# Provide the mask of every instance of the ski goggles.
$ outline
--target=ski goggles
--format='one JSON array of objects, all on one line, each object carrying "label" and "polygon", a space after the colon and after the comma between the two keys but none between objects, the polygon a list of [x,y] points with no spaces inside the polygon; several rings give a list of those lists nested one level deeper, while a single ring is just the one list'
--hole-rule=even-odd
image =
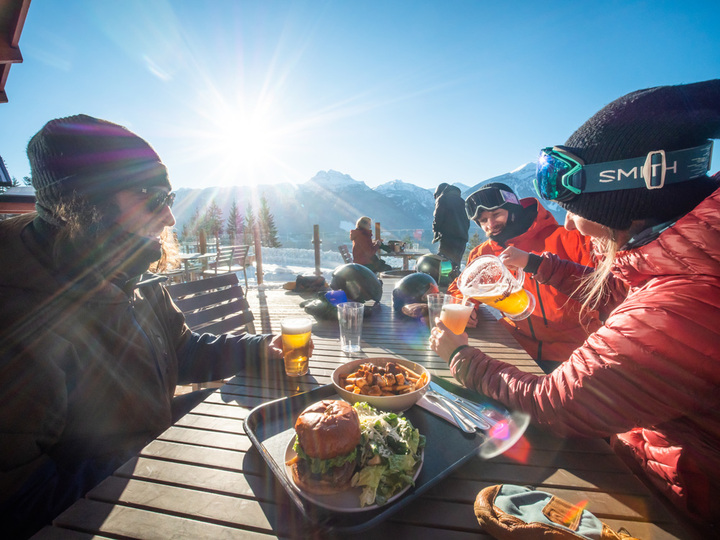
[{"label": "ski goggles", "polygon": [[662,188],[667,184],[683,182],[706,174],[709,170],[713,143],[709,140],[706,144],[693,148],[669,152],[663,150],[651,151],[645,156],[622,160],[587,165],[578,157],[562,146],[549,147],[542,150],[538,159],[534,184],[535,190],[541,198],[554,201],[568,201],[583,193],[596,193],[644,187],[649,190]]},{"label": "ski goggles", "polygon": [[482,212],[494,210],[508,203],[519,205],[521,204],[514,193],[498,188],[493,187],[481,189],[468,196],[465,203],[466,213],[469,219],[474,220],[478,218]]}]

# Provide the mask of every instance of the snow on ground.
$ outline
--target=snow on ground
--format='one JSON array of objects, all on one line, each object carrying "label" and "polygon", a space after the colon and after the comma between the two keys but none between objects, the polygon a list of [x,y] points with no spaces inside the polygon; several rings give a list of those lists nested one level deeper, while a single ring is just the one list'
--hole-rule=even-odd
[{"label": "snow on ground", "polygon": [[[315,257],[314,250],[308,249],[284,248],[274,248],[262,247],[263,281],[269,285],[274,284],[295,281],[298,275],[315,276]],[[321,251],[320,258],[320,271],[329,284],[333,270],[344,263],[339,252],[331,251]],[[256,265],[247,268],[248,281],[250,286],[257,286]]]}]

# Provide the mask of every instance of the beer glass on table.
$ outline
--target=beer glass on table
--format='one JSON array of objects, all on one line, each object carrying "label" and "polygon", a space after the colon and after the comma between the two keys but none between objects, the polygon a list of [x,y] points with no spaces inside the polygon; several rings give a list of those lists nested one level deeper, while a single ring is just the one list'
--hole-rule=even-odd
[{"label": "beer glass on table", "polygon": [[291,318],[283,320],[281,324],[283,355],[286,374],[292,377],[298,377],[307,374],[309,367],[309,355],[312,323],[312,319],[302,317],[300,318]]},{"label": "beer glass on table", "polygon": [[524,273],[521,269],[517,269],[517,276],[513,275],[507,267],[496,257],[492,255],[482,255],[476,259],[466,268],[458,279],[458,288],[466,298],[471,298],[479,301],[502,312],[507,318],[517,321],[522,320],[530,316],[534,309],[536,302],[534,296],[523,288]]},{"label": "beer glass on table", "polygon": [[474,304],[465,298],[459,298],[449,295],[445,295],[444,301],[441,309],[440,320],[456,335],[462,334],[465,330],[467,323],[474,308]]}]

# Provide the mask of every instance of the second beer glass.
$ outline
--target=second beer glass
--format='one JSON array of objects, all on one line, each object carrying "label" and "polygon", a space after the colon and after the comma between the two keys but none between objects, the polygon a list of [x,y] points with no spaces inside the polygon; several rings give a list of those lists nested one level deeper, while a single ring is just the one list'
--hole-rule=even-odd
[{"label": "second beer glass", "polygon": [[474,307],[473,303],[469,301],[449,295],[446,295],[441,309],[440,320],[454,333],[458,335],[463,333]]}]

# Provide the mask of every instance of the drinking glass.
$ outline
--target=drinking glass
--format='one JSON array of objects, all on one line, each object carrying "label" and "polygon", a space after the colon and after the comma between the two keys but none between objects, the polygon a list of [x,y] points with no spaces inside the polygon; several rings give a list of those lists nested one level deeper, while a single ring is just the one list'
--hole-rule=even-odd
[{"label": "drinking glass", "polygon": [[465,330],[468,321],[475,305],[467,299],[459,298],[449,295],[445,295],[443,304],[441,310],[440,319],[451,331],[457,335],[462,334]]},{"label": "drinking glass", "polygon": [[428,313],[428,320],[429,328],[431,329],[435,326],[437,318],[440,317],[441,312],[444,301],[445,295],[444,293],[432,293],[427,295]]},{"label": "drinking glass", "polygon": [[348,353],[353,353],[361,351],[360,341],[361,337],[364,311],[364,304],[356,302],[345,302],[337,305],[338,317],[340,331],[341,351]]},{"label": "drinking glass", "polygon": [[307,374],[309,367],[309,353],[312,323],[312,318],[292,318],[286,319],[281,322],[281,326],[284,362],[286,374],[292,377],[298,377]]}]

